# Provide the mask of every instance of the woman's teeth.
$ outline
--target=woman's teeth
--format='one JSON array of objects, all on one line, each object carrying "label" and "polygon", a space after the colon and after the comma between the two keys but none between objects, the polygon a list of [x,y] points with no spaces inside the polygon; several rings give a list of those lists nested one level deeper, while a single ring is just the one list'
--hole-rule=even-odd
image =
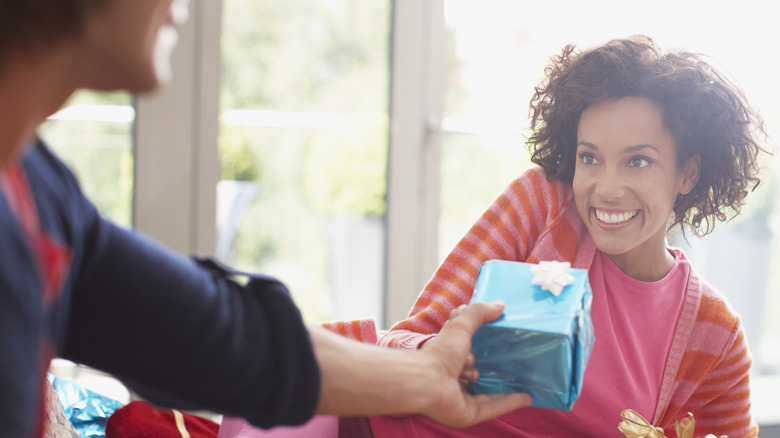
[{"label": "woman's teeth", "polygon": [[597,218],[602,222],[609,224],[616,224],[628,221],[637,215],[637,211],[630,211],[618,213],[609,213],[596,209],[595,212]]}]

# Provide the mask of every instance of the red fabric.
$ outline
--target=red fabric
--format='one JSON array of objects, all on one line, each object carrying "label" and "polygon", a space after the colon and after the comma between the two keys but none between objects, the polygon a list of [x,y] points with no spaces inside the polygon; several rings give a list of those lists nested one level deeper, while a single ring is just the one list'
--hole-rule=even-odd
[{"label": "red fabric", "polygon": [[27,180],[21,167],[15,166],[0,174],[0,180],[9,205],[23,228],[30,244],[37,257],[43,288],[45,304],[50,304],[58,298],[67,274],[71,256],[70,248],[52,238],[41,228],[35,203]]},{"label": "red fabric", "polygon": [[[158,408],[141,401],[133,401],[115,411],[107,420],[105,431],[106,438],[181,438],[182,434],[177,426],[174,414],[171,409]],[[191,438],[218,438],[219,424],[204,418],[182,412],[185,427]]]},{"label": "red fabric", "polygon": [[[17,165],[0,171],[0,188],[11,210],[24,231],[27,240],[36,258],[41,279],[44,306],[49,306],[58,300],[69,268],[71,257],[71,248],[50,236],[41,227],[37,209],[28,181],[21,166]],[[40,346],[40,359],[41,381],[40,410],[42,414],[39,418],[38,432],[34,436],[44,436],[47,421],[46,406],[46,389],[48,384],[45,374],[55,353],[54,347],[49,342],[43,341]]]}]

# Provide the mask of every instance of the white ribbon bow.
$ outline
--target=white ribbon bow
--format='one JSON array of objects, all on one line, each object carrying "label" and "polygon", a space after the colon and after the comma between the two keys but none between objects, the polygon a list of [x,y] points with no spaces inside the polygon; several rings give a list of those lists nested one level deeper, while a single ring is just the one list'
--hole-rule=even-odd
[{"label": "white ribbon bow", "polygon": [[571,266],[569,262],[547,261],[540,261],[538,265],[530,267],[530,271],[535,275],[531,282],[536,285],[540,285],[541,289],[546,290],[555,296],[560,296],[563,288],[574,281],[574,277],[567,272]]}]

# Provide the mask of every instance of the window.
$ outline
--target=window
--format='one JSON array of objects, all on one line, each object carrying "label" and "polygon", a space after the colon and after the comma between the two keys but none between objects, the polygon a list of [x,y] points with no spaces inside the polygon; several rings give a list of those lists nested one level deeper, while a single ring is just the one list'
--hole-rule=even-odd
[{"label": "window", "polygon": [[60,157],[64,159],[77,175],[84,191],[97,206],[101,213],[123,226],[130,227],[132,223],[133,178],[133,125],[135,114],[131,96],[124,93],[103,94],[84,91],[75,94],[62,110],[53,115],[40,129],[40,134]]},{"label": "window", "polygon": [[225,0],[223,6],[222,58],[223,64],[219,141],[222,175],[218,188],[218,257],[240,268],[272,274],[287,284],[307,320],[314,322],[340,318],[373,317],[380,320],[384,258],[384,228],[388,124],[390,2],[350,0],[319,2],[304,0]]}]

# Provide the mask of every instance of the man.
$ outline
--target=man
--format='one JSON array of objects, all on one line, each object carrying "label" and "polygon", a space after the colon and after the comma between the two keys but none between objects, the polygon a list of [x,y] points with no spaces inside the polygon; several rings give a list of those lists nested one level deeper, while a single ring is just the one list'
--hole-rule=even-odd
[{"label": "man", "polygon": [[460,310],[424,351],[402,352],[353,342],[319,328],[305,326],[285,287],[273,278],[259,277],[243,287],[214,265],[183,258],[145,238],[113,224],[101,217],[81,192],[73,175],[36,135],[38,126],[78,89],[117,90],[139,93],[153,91],[171,79],[170,56],[177,40],[176,27],[187,18],[188,0],[0,0],[0,261],[0,437],[41,436],[42,383],[51,358],[60,356],[110,372],[151,402],[188,409],[206,409],[244,418],[261,427],[304,422],[316,413],[342,415],[390,414],[420,412],[452,426],[467,426],[530,404],[527,394],[492,397],[467,395],[462,388],[460,377],[476,378],[468,345],[476,327],[501,315],[502,305],[478,305]]}]

